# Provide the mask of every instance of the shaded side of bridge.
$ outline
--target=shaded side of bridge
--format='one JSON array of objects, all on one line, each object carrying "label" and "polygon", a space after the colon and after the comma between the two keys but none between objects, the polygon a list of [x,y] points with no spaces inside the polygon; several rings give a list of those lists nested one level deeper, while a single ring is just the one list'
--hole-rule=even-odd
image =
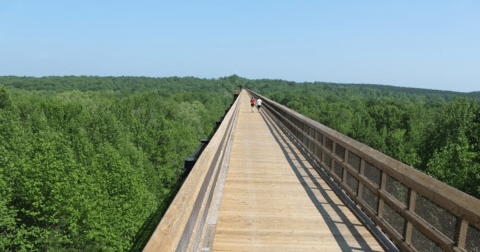
[{"label": "shaded side of bridge", "polygon": [[[235,102],[190,174],[143,251],[200,251],[217,250],[221,251],[244,250],[278,251],[281,247],[285,251],[303,250],[362,251],[393,250],[390,240],[384,238],[384,232],[400,251],[480,251],[480,201],[379,152],[258,94],[251,91],[243,91]],[[261,114],[249,112],[248,100],[251,95],[264,101],[265,111]],[[264,158],[276,147],[276,155],[271,162]],[[244,129],[252,130],[241,138]],[[258,160],[252,156],[264,153]],[[316,226],[322,218],[323,227]],[[340,230],[339,222],[347,231]],[[281,182],[275,181],[271,178],[280,178]]]}]

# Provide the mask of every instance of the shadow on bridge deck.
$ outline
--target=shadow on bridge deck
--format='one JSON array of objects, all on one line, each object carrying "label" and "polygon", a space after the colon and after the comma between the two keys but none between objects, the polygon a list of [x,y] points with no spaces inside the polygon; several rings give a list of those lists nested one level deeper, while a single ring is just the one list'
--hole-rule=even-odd
[{"label": "shadow on bridge deck", "polygon": [[251,113],[247,95],[242,97],[242,106],[240,110],[222,201],[216,224],[211,251],[383,251],[383,249],[369,232],[341,201],[295,146],[272,119],[264,113]]}]

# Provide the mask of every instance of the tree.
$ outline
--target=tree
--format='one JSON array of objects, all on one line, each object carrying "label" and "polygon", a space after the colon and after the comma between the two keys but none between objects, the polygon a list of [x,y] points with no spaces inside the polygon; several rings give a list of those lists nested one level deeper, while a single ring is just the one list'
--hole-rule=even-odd
[{"label": "tree", "polygon": [[12,100],[9,92],[8,91],[4,86],[0,85],[0,109],[7,109],[11,107],[12,105]]}]

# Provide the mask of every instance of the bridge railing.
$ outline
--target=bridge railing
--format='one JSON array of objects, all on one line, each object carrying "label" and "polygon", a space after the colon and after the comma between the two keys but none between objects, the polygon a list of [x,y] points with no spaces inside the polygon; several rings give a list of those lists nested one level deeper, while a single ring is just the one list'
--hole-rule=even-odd
[{"label": "bridge railing", "polygon": [[[199,157],[188,176],[155,230],[144,249],[143,252],[158,251],[195,251],[199,250],[211,241],[212,231],[215,231],[216,218],[214,218],[219,207],[218,198],[223,189],[219,184],[225,173],[225,164],[228,165],[235,127],[240,107],[240,99],[237,98],[221,122],[212,138]],[[236,95],[240,98],[245,92]]]},{"label": "bridge railing", "polygon": [[384,154],[370,147],[329,128],[255,92],[249,90],[250,94],[263,100],[263,105],[290,133],[313,160],[322,167],[325,171],[377,226],[381,228],[400,250],[421,252],[428,251],[480,251],[480,200],[462,192]]}]

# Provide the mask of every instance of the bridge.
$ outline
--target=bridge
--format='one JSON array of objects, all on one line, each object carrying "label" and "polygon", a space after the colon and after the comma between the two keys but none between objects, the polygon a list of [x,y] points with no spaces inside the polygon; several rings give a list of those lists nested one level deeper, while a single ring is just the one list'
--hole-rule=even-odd
[{"label": "bridge", "polygon": [[[480,251],[480,200],[466,194],[373,149],[256,93],[243,88],[202,153],[144,249],[145,252],[156,251],[414,251],[420,252],[429,251]],[[250,100],[252,96],[263,100],[262,108],[251,113]]]}]

